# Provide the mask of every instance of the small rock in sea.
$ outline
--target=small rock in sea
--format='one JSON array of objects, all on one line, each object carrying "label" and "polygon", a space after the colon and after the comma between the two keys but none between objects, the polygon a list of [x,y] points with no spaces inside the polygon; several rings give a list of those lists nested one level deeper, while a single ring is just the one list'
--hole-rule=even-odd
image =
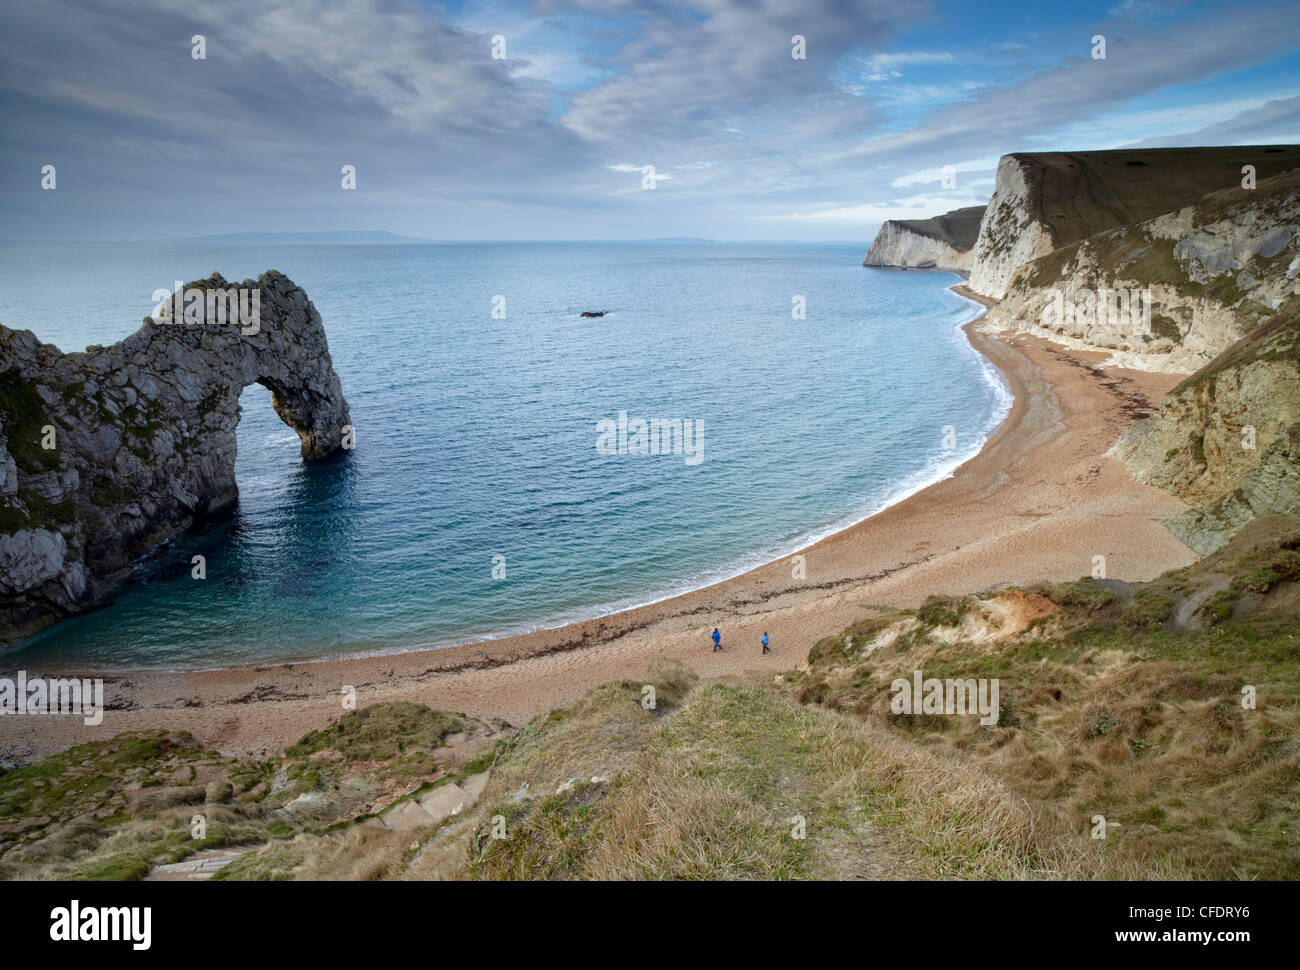
[{"label": "small rock in sea", "polygon": [[607,311],[585,311],[580,314],[581,317],[588,318],[592,318],[603,317]]}]

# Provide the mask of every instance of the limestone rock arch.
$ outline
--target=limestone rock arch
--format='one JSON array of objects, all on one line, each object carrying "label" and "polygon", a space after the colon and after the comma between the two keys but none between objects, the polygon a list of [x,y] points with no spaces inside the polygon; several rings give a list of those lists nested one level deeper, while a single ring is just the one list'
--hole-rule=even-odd
[{"label": "limestone rock arch", "polygon": [[273,269],[253,280],[230,284],[218,275],[190,283],[164,301],[136,332],[115,345],[66,354],[29,332],[0,327],[0,643],[11,641],[63,616],[92,606],[109,593],[132,560],[170,537],[234,503],[238,494],[234,473],[240,392],[254,382],[270,388],[275,411],[298,435],[304,460],[319,460],[335,454],[350,440],[350,412],[330,355],[321,317],[303,290]]}]

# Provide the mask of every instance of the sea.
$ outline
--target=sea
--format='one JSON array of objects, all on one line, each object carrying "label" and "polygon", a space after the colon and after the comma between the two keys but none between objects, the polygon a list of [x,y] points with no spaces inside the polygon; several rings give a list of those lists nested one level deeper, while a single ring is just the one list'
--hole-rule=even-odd
[{"label": "sea", "polygon": [[[242,392],[236,471],[240,499],[230,515],[162,546],[136,563],[130,581],[106,606],[59,623],[17,646],[24,666],[202,669],[408,651],[533,631],[649,603],[739,574],[872,515],[953,472],[976,453],[1010,410],[1010,389],[959,329],[980,309],[951,291],[954,274],[863,268],[863,246],[699,241],[378,244],[200,241],[164,243],[13,243],[0,245],[0,322],[70,352],[123,339],[152,311],[154,291],[217,272],[234,282],[277,268],[303,287],[320,312],[356,430],[356,447],[335,460],[308,464],[259,384]],[[639,454],[639,422],[652,423],[674,447]],[[206,579],[192,577],[194,555],[206,559]]]}]

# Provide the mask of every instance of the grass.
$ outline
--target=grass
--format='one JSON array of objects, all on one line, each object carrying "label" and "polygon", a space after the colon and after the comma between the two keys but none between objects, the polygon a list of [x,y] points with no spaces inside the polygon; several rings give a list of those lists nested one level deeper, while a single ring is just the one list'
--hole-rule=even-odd
[{"label": "grass", "polygon": [[[440,780],[463,777],[491,756],[491,743],[472,739],[480,725],[471,719],[409,703],[379,704],[344,716],[325,729],[308,734],[282,756],[265,759],[231,759],[204,748],[185,732],[139,732],[81,745],[33,764],[0,773],[0,878],[46,878],[112,880],[141,878],[157,865],[178,862],[200,850],[233,846],[263,847],[274,858],[279,842],[299,842],[354,828],[407,791],[416,792]],[[442,747],[457,732],[472,748],[465,764],[453,763]],[[190,830],[195,816],[202,815],[207,830],[197,839]]]},{"label": "grass", "polygon": [[1082,609],[1089,612],[1097,612],[1114,603],[1119,599],[1118,594],[1091,577],[1086,577],[1074,582],[1051,584],[1039,588],[1040,593],[1059,605],[1065,607]]},{"label": "grass", "polygon": [[1167,339],[1176,344],[1181,344],[1183,340],[1183,332],[1177,321],[1163,314],[1153,314],[1151,326],[1152,332],[1156,337]]},{"label": "grass", "polygon": [[966,611],[969,600],[963,597],[944,597],[930,596],[916,612],[917,620],[927,626],[934,627],[939,626],[954,627],[958,625]]},{"label": "grass", "polygon": [[[131,879],[205,848],[246,848],[215,879],[655,879],[1292,879],[1300,877],[1300,621],[1300,521],[1258,520],[1212,557],[1139,586],[1088,580],[929,600],[916,610],[882,610],[813,645],[807,666],[779,679],[704,683],[681,664],[661,659],[641,678],[612,682],[495,739],[474,719],[413,704],[383,704],[348,713],[270,759],[227,759],[182,734],[146,732],[86,745],[0,775],[0,877]],[[996,679],[1000,686],[997,724],[953,714],[894,714],[891,684],[916,672],[938,679]],[[487,771],[483,794],[461,814],[403,831],[389,831],[377,818],[398,802]],[[194,813],[207,819],[205,838],[189,837]],[[472,749],[451,759],[445,745],[466,739]],[[1096,814],[1108,820],[1105,840],[1091,837]]]},{"label": "grass", "polygon": [[1144,588],[1135,593],[1134,602],[1120,617],[1120,625],[1129,630],[1153,630],[1158,629],[1168,622],[1173,614],[1177,602],[1177,598],[1156,588]]},{"label": "grass", "polygon": [[[839,710],[886,728],[928,753],[974,767],[1025,800],[1037,817],[1086,839],[1092,814],[1108,819],[1107,849],[1093,873],[1117,878],[1296,879],[1300,871],[1300,619],[1296,610],[1300,557],[1293,546],[1300,532],[1273,520],[1255,523],[1216,555],[1137,589],[1130,600],[1088,580],[1043,588],[1059,610],[1044,622],[999,627],[992,636],[980,637],[974,612],[963,621],[964,638],[953,640],[943,627],[924,628],[907,650],[867,644],[859,657],[820,657],[790,683],[793,697]],[[980,727],[972,717],[890,715],[890,682],[920,669],[934,678],[999,678],[1003,714],[996,727]],[[1218,588],[1229,577],[1227,588],[1202,602],[1200,627],[1181,630],[1173,621],[1178,607],[1202,590]],[[1243,707],[1243,688],[1254,688],[1257,704]],[[915,618],[898,611],[893,626],[913,625]],[[808,683],[817,684],[814,698],[803,695]]]},{"label": "grass", "polygon": [[335,753],[346,761],[386,761],[394,759],[412,749],[428,749],[440,747],[447,736],[464,728],[464,721],[455,715],[407,702],[397,702],[348,712],[326,729],[311,732],[285,752],[290,758],[305,758],[327,751]]},{"label": "grass", "polygon": [[[704,683],[693,688],[672,716],[639,723],[637,751],[615,784],[580,786],[552,795],[549,783],[566,772],[553,770],[544,794],[536,800],[501,801],[483,813],[505,821],[507,839],[492,838],[485,823],[475,832],[463,871],[452,866],[440,874],[487,879],[779,879],[941,876],[1019,878],[1050,873],[1068,857],[1052,839],[1035,835],[1035,821],[1001,789],[958,764],[936,761],[873,726],[837,713],[791,704],[784,695],[751,687]],[[494,770],[493,789],[503,795],[550,763],[554,746],[567,749],[572,741],[549,737],[549,730],[572,731],[560,721],[540,719],[530,740]],[[634,698],[630,693],[618,700],[621,722]]]},{"label": "grass", "polygon": [[43,427],[51,423],[34,385],[22,377],[14,367],[0,373],[0,423],[6,439],[5,444],[20,470],[33,475],[57,469],[59,465],[59,454],[57,449],[42,448]]},{"label": "grass", "polygon": [[[306,878],[391,879],[752,879],[965,877],[1040,878],[1096,868],[1087,858],[1103,853],[1035,820],[1022,802],[978,773],[899,741],[888,731],[845,715],[796,704],[781,692],[752,686],[703,684],[679,664],[661,660],[642,679],[606,683],[573,706],[539,716],[493,749],[489,784],[477,805],[462,816],[408,835],[355,824],[325,832],[305,832],[244,855],[218,874],[222,880]],[[642,704],[644,685],[653,684],[658,704],[652,711]]]}]

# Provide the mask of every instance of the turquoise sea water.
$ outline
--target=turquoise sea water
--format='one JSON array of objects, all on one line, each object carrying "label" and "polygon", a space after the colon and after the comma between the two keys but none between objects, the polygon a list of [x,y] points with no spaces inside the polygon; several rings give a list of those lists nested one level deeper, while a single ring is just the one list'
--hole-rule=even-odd
[{"label": "turquoise sea water", "polygon": [[[130,586],[106,608],[64,622],[22,645],[24,664],[200,668],[444,645],[558,624],[661,598],[744,570],[854,522],[942,476],[975,452],[1004,416],[1011,400],[1000,378],[957,329],[977,308],[948,290],[950,274],[864,270],[859,246],[677,243],[217,246],[197,244],[7,244],[0,247],[0,321],[71,351],[122,339],[150,312],[152,291],[217,271],[234,281],[276,268],[303,286],[321,313],[357,431],[357,449],[341,460],[305,466],[292,431],[280,423],[260,385],[244,391],[237,471],[241,499],[231,519],[179,538],[142,561]],[[691,419],[704,456],[600,454],[596,426],[622,411],[631,419]],[[207,556],[207,580],[190,578],[190,556]],[[491,316],[495,296],[505,297],[505,320]],[[791,318],[796,295],[806,302],[806,319]],[[955,430],[956,448],[945,448],[944,426]],[[582,310],[609,310],[604,318],[582,319]]]}]

